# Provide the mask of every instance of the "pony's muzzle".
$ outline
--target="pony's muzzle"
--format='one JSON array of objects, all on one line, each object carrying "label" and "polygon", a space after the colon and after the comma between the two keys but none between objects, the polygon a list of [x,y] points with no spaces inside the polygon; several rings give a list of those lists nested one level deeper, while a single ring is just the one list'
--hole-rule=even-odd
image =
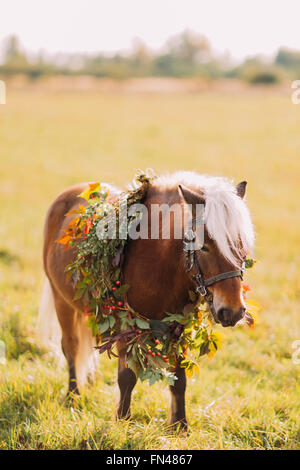
[{"label": "pony's muzzle", "polygon": [[237,322],[241,320],[244,316],[246,312],[246,308],[242,306],[243,307],[240,307],[238,311],[234,311],[233,309],[225,307],[219,308],[217,312],[217,316],[218,320],[221,324],[224,327],[235,326]]}]

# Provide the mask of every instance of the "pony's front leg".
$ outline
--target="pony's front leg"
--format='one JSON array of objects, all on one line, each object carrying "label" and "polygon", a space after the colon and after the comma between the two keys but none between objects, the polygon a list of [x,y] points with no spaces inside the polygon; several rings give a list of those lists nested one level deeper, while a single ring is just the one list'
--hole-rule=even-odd
[{"label": "pony's front leg", "polygon": [[124,349],[122,355],[122,348],[118,347],[119,351],[118,376],[118,383],[120,391],[120,398],[117,413],[117,419],[130,418],[130,409],[131,397],[132,391],[137,381],[135,374],[130,368],[126,367]]},{"label": "pony's front leg", "polygon": [[178,425],[181,430],[187,430],[187,423],[185,411],[185,399],[186,381],[186,377],[185,370],[178,365],[175,370],[176,379],[173,386],[170,386],[171,396],[171,417],[170,424],[176,429]]}]

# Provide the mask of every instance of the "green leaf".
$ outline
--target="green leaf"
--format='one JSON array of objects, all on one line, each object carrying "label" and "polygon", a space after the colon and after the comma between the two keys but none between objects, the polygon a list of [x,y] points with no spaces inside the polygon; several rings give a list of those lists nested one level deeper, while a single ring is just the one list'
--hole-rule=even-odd
[{"label": "green leaf", "polygon": [[156,369],[151,376],[149,380],[149,384],[150,386],[154,384],[156,382],[162,379],[163,375],[162,376],[162,371],[161,371],[158,369]]},{"label": "green leaf", "polygon": [[88,305],[89,301],[89,293],[88,289],[85,289],[83,297],[83,301],[85,305]]},{"label": "green leaf", "polygon": [[114,274],[113,278],[116,282],[119,278],[120,274],[120,268],[116,269],[116,270]]},{"label": "green leaf", "polygon": [[119,298],[123,297],[126,292],[130,289],[130,285],[129,284],[125,284],[123,285],[115,291],[115,295],[118,299]]},{"label": "green leaf", "polygon": [[172,386],[173,386],[175,382],[177,379],[177,377],[173,374],[175,373],[170,372],[166,372],[165,377],[165,378],[167,385]]},{"label": "green leaf", "polygon": [[136,376],[138,376],[139,368],[139,364],[137,362],[133,357],[129,356],[127,359],[127,366],[134,372]]},{"label": "green leaf", "polygon": [[87,284],[85,280],[83,280],[77,283],[77,288],[80,289],[85,289]]},{"label": "green leaf", "polygon": [[185,359],[181,361],[180,366],[183,368],[190,368],[192,365],[192,361],[188,359]]},{"label": "green leaf", "polygon": [[112,316],[110,316],[108,317],[109,321],[109,327],[112,328],[113,328],[114,324],[115,326],[116,321],[114,317]]},{"label": "green leaf", "polygon": [[150,321],[150,326],[155,332],[155,334],[159,333],[161,336],[169,331],[169,326],[164,323],[163,322],[163,321],[152,319]]},{"label": "green leaf", "polygon": [[128,316],[128,312],[126,311],[121,311],[118,313],[118,317],[120,318],[124,318]]},{"label": "green leaf", "polygon": [[207,340],[205,341],[201,344],[201,346],[199,352],[199,356],[201,356],[209,353],[210,351],[209,345],[209,341]]},{"label": "green leaf", "polygon": [[142,329],[149,329],[150,327],[149,322],[147,322],[147,321],[140,318],[136,318],[136,320],[135,321],[137,326]]},{"label": "green leaf", "polygon": [[121,321],[120,330],[122,331],[128,329],[131,325],[129,324],[129,320],[126,316],[126,318],[122,318]]},{"label": "green leaf", "polygon": [[75,301],[81,298],[83,295],[85,291],[85,289],[78,289],[78,291],[77,289],[73,299]]},{"label": "green leaf", "polygon": [[109,320],[110,319],[106,318],[103,323],[98,324],[98,329],[101,334],[102,334],[108,330],[110,326],[109,321]]},{"label": "green leaf", "polygon": [[256,262],[255,260],[250,258],[246,258],[245,261],[245,268],[248,269],[253,267]]},{"label": "green leaf", "polygon": [[172,314],[162,320],[164,322],[172,322],[176,321],[180,323],[184,322],[186,320],[184,316],[180,314]]}]

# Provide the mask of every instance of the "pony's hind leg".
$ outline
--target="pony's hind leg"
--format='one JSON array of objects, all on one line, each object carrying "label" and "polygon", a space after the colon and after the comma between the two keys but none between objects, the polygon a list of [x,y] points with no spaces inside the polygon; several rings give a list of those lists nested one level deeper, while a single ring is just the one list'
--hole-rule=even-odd
[{"label": "pony's hind leg", "polygon": [[80,334],[79,336],[78,313],[57,294],[54,291],[54,301],[58,319],[62,330],[62,339],[61,343],[63,352],[68,364],[69,372],[68,398],[74,394],[79,395],[79,391],[77,381],[77,376],[76,365],[79,348]]},{"label": "pony's hind leg", "polygon": [[118,373],[118,382],[120,393],[120,398],[117,413],[117,419],[122,419],[130,417],[130,409],[131,397],[132,391],[137,381],[136,377],[134,373],[130,368],[126,367],[125,360],[125,355],[123,350],[122,352],[122,346],[118,345],[119,354]]}]

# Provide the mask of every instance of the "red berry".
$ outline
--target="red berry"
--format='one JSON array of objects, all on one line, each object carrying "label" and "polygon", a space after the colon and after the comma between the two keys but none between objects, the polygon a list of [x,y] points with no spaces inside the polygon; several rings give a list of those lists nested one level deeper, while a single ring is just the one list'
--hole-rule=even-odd
[{"label": "red berry", "polygon": [[161,357],[164,359],[168,358],[164,355]]},{"label": "red berry", "polygon": [[140,330],[138,330],[138,334],[142,334],[142,331]]},{"label": "red berry", "polygon": [[113,286],[112,291],[115,291],[117,289],[114,287]]},{"label": "red berry", "polygon": [[124,304],[120,301],[118,303],[119,308],[120,307]]},{"label": "red berry", "polygon": [[166,359],[163,360],[166,362],[166,363],[170,361],[166,358]]},{"label": "red berry", "polygon": [[159,340],[156,339],[155,342],[155,344],[159,344]]},{"label": "red berry", "polygon": [[157,351],[157,356],[161,357],[160,356],[162,355],[158,352]]},{"label": "red berry", "polygon": [[116,285],[119,286],[120,285],[120,281],[116,281]]},{"label": "red berry", "polygon": [[117,307],[113,306],[111,308],[113,311],[117,309],[115,308]]},{"label": "red berry", "polygon": [[113,301],[113,297],[111,297],[110,296],[109,301]]},{"label": "red berry", "polygon": [[153,358],[155,355],[154,351],[151,355],[152,355]]}]

